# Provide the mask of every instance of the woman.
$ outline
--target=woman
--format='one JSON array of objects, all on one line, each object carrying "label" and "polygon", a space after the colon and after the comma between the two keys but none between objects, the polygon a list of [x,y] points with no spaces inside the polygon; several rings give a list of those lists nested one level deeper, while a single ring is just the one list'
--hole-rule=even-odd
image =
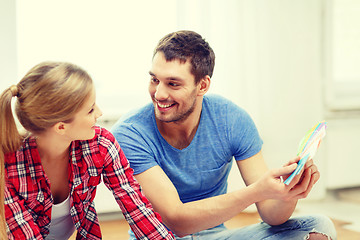
[{"label": "woman", "polygon": [[[1,158],[5,160],[5,175],[6,179],[5,196],[5,212],[9,239],[68,239],[77,229],[77,239],[101,239],[101,233],[93,201],[95,196],[96,188],[102,177],[105,184],[112,192],[131,228],[139,239],[173,239],[172,234],[163,226],[159,215],[153,211],[150,204],[141,191],[139,185],[133,178],[133,171],[118,144],[110,132],[100,127],[95,126],[96,119],[103,114],[95,103],[95,90],[90,76],[82,69],[72,64],[59,62],[44,62],[32,68],[18,84],[4,91],[0,97],[1,129],[0,137],[1,143]],[[12,97],[17,97],[15,109],[18,120],[28,133],[28,137],[21,137],[16,127],[11,107]]]},{"label": "woman", "polygon": [[[1,163],[0,169],[1,173],[0,171],[0,239],[7,239],[6,230],[4,211],[4,171],[4,161],[3,157],[0,157],[0,165]],[[1,115],[0,118],[2,117]]]}]

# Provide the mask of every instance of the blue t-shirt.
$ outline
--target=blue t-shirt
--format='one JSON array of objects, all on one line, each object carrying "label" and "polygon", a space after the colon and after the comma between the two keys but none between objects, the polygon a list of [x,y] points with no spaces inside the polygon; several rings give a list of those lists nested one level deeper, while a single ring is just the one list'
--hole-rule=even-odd
[{"label": "blue t-shirt", "polygon": [[253,156],[261,150],[262,142],[254,123],[247,113],[229,100],[216,95],[206,95],[203,100],[200,122],[197,131],[190,145],[184,149],[180,150],[173,147],[161,136],[156,124],[153,105],[149,104],[142,108],[123,117],[113,126],[112,131],[134,170],[134,174],[139,174],[158,164],[167,175],[176,188],[183,203],[194,201],[226,193],[227,189],[227,179],[231,168],[233,156],[236,160],[243,160]]}]

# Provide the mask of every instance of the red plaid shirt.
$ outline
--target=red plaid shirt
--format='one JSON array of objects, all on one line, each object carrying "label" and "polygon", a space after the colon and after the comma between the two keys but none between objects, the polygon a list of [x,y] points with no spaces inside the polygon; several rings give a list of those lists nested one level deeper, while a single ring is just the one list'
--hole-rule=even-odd
[{"label": "red plaid shirt", "polygon": [[[70,212],[77,231],[77,239],[101,239],[101,232],[93,200],[95,196],[97,186],[101,181],[101,175],[105,184],[112,192],[125,218],[138,239],[173,239],[172,235],[163,225],[159,214],[153,211],[152,206],[142,193],[139,185],[133,177],[133,171],[130,167],[128,162],[119,145],[111,133],[102,128],[97,128],[95,138],[85,141],[73,141],[70,147],[69,173],[70,201],[71,205]],[[53,203],[49,182],[42,167],[40,158],[37,148],[36,141],[32,136],[23,141],[23,146],[18,151],[5,155],[6,178],[5,201],[6,218],[9,231],[8,239],[43,239],[48,235],[51,218],[51,211]]]}]

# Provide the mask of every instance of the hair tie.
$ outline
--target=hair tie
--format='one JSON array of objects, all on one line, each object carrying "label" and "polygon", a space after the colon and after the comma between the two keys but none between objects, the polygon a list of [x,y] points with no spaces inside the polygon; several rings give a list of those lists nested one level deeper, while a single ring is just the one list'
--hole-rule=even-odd
[{"label": "hair tie", "polygon": [[13,97],[17,97],[18,95],[18,89],[17,85],[12,85],[10,88],[10,90],[12,94]]}]

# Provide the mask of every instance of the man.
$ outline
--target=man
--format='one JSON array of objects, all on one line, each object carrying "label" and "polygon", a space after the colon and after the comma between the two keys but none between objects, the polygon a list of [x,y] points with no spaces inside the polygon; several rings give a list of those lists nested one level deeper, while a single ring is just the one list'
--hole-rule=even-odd
[{"label": "man", "polygon": [[[321,216],[311,216],[289,219],[295,208],[298,199],[306,197],[319,177],[319,173],[312,160],[308,161],[302,173],[295,177],[289,185],[284,185],[283,180],[296,168],[299,158],[289,161],[285,166],[278,169],[268,170],[261,153],[262,141],[252,120],[246,112],[226,99],[216,95],[204,96],[209,89],[216,56],[208,43],[197,33],[190,31],[179,31],[167,35],[160,41],[154,52],[150,76],[149,92],[153,102],[121,119],[113,126],[113,132],[130,163],[136,177],[154,208],[162,217],[164,222],[176,235],[178,239],[261,239],[272,236],[276,239],[304,239],[308,236],[312,239],[321,239],[336,238],[333,224],[328,218]],[[224,227],[223,223],[241,212],[254,202],[264,223],[234,230],[229,230]],[[227,180],[233,156],[247,187],[227,194]]]}]

